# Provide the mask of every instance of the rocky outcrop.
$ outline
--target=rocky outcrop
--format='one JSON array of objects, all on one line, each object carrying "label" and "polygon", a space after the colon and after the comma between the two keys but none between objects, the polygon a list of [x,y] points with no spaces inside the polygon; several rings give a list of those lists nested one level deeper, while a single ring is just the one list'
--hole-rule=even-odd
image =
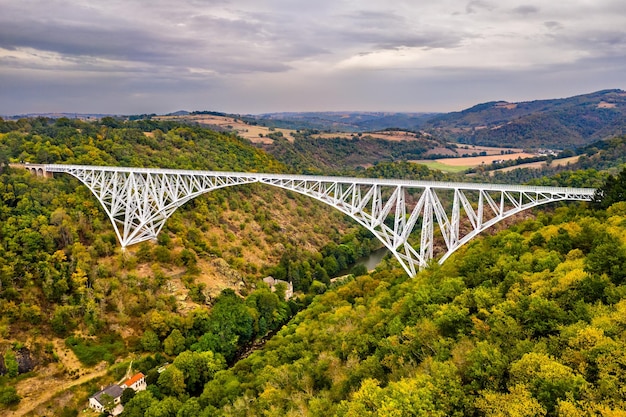
[{"label": "rocky outcrop", "polygon": [[[4,354],[0,354],[0,376],[8,373],[9,369],[5,360],[8,354],[12,367],[14,367],[17,362],[17,373],[21,374],[33,371],[39,362],[33,355],[31,351],[26,347],[21,347],[15,351],[11,350],[5,351]],[[14,368],[12,368],[14,373]]]},{"label": "rocky outcrop", "polygon": [[20,374],[29,372],[33,370],[37,364],[37,362],[33,356],[28,348],[23,347],[17,351],[15,355],[16,359],[18,363],[18,373]]}]

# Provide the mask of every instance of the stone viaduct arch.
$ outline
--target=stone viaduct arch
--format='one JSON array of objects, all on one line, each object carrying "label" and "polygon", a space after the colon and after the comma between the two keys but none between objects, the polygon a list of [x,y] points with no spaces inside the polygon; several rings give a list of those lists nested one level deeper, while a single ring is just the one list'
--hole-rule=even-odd
[{"label": "stone viaduct arch", "polygon": [[22,166],[40,176],[50,176],[54,173],[66,173],[75,177],[90,189],[107,213],[122,247],[156,238],[167,220],[176,209],[195,197],[219,188],[252,183],[262,183],[304,194],[334,207],[352,218],[366,228],[390,250],[411,277],[434,258],[435,241],[442,242],[445,251],[439,260],[441,264],[461,246],[495,223],[529,208],[548,203],[567,200],[591,201],[595,190],[587,188],[542,187],[513,185],[434,182],[422,181],[252,173],[67,165],[31,165]]}]

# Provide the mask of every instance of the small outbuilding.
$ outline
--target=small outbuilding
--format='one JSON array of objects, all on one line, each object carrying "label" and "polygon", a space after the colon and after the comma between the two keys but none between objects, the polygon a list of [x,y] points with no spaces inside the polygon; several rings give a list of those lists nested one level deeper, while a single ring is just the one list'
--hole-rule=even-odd
[{"label": "small outbuilding", "polygon": [[293,284],[290,282],[273,278],[274,277],[270,276],[267,277],[262,280],[267,284],[269,285],[271,291],[274,292],[276,291],[276,285],[281,284],[285,284],[286,288],[285,295],[285,300],[289,300],[293,295]]}]

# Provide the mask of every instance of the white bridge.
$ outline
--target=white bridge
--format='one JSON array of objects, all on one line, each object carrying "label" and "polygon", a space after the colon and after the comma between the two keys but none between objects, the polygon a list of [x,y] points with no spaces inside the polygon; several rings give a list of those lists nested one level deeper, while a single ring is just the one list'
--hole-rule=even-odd
[{"label": "white bridge", "polygon": [[443,263],[451,254],[482,231],[502,220],[529,208],[548,203],[565,200],[591,201],[594,195],[594,189],[422,181],[276,174],[95,166],[26,164],[20,166],[40,176],[50,176],[54,173],[66,173],[75,177],[90,189],[99,201],[110,219],[122,247],[156,238],[167,220],[176,209],[195,197],[219,188],[252,183],[262,183],[286,189],[312,197],[337,209],[351,217],[377,237],[394,255],[409,275],[413,276],[434,257],[435,247],[443,249],[439,262]]}]

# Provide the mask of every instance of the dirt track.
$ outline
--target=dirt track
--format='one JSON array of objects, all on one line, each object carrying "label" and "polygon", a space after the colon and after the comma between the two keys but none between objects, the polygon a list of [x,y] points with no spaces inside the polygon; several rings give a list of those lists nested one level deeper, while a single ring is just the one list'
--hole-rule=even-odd
[{"label": "dirt track", "polygon": [[22,396],[18,409],[14,411],[8,411],[7,417],[22,417],[33,411],[38,407],[55,397],[55,396],[64,392],[75,386],[85,383],[94,378],[103,376],[107,373],[107,369],[100,370],[88,373],[77,379],[69,381],[59,384],[54,377],[43,383],[34,385],[31,379],[23,382],[30,383],[28,393],[18,391],[18,394]]},{"label": "dirt track", "polygon": [[[95,368],[89,369],[84,368],[72,351],[65,346],[64,341],[60,339],[53,340],[54,349],[59,358],[59,363],[54,363],[50,364],[44,368],[37,370],[37,375],[19,382],[16,387],[18,395],[22,398],[16,410],[8,410],[4,417],[20,417],[25,416],[30,413],[56,396],[70,389],[75,386],[80,385],[92,379],[104,376],[107,372],[108,366],[99,366]],[[67,375],[66,371],[73,371],[83,374],[78,378],[74,379]],[[47,415],[45,413],[37,415]]]}]

